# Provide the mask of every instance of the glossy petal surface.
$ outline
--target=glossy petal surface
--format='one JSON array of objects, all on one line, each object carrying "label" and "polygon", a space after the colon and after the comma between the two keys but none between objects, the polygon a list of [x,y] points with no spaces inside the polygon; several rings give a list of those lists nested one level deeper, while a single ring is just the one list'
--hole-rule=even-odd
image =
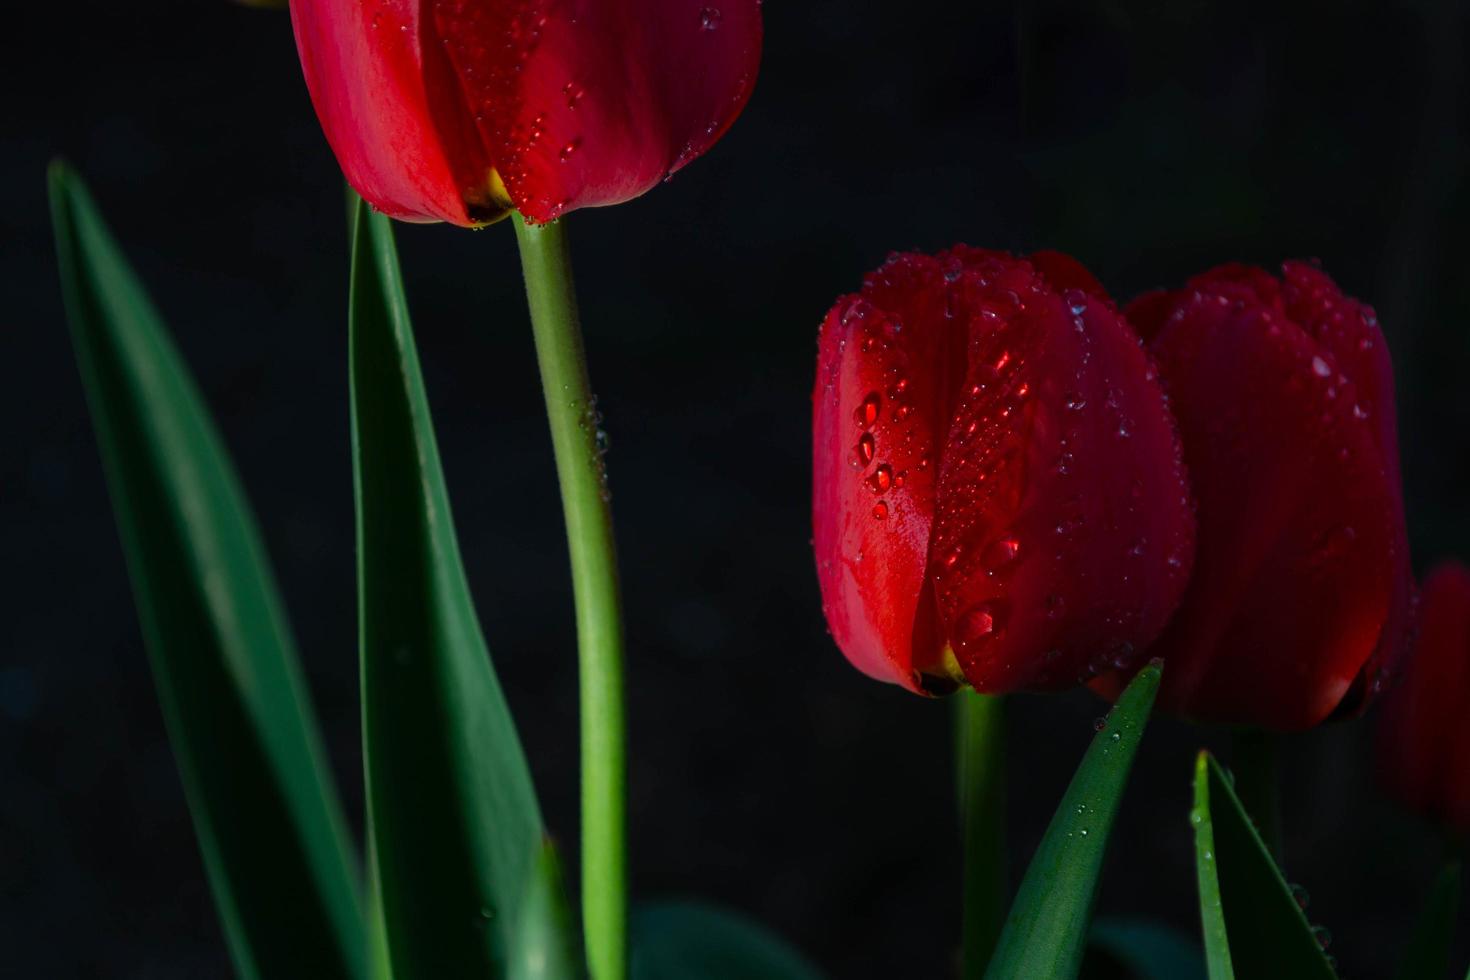
[{"label": "glossy petal surface", "polygon": [[1284,730],[1310,728],[1343,705],[1354,707],[1363,700],[1348,693],[1373,689],[1373,672],[1401,647],[1411,596],[1396,456],[1390,371],[1381,335],[1368,310],[1345,298],[1317,269],[1292,263],[1283,281],[1245,265],[1220,267],[1165,297],[1152,293],[1128,311],[1151,342],[1179,427],[1200,516],[1196,568],[1183,604],[1156,649],[1168,664],[1160,705],[1196,719]]},{"label": "glossy petal surface", "polygon": [[757,0],[711,4],[697,0],[432,0],[437,27],[462,85],[466,101],[517,210],[532,220],[545,222],[575,208],[619,203],[640,195],[708,149],[737,117],[753,87],[761,46],[761,19]]},{"label": "glossy petal surface", "polygon": [[472,224],[472,210],[481,218],[492,217],[495,209],[487,197],[487,175],[491,165],[459,95],[448,61],[422,29],[423,4],[414,0],[293,0],[290,9],[304,76],[320,122],[349,183],[375,208],[397,219],[441,220],[460,225]]},{"label": "glossy petal surface", "polygon": [[1387,698],[1378,737],[1378,764],[1383,783],[1410,808],[1448,824],[1462,833],[1470,832],[1470,773],[1466,769],[1466,759],[1470,757],[1470,730],[1464,722],[1470,714],[1470,569],[1455,561],[1438,566],[1424,581],[1418,637],[1401,682]]},{"label": "glossy petal surface", "polygon": [[759,0],[730,0],[718,6],[675,0],[294,0],[292,15],[305,76],[324,129],[349,181],[375,207],[395,217],[472,224],[492,220],[512,205],[533,221],[548,221],[576,208],[617,203],[642,194],[709,148],[736,118],[752,90],[762,45]]},{"label": "glossy petal surface", "polygon": [[826,611],[835,639],[851,661],[867,672],[918,689],[941,690],[957,670],[977,689],[988,692],[1069,687],[1104,669],[1129,666],[1160,630],[1183,590],[1191,556],[1193,527],[1173,428],[1146,354],[1088,272],[1066,256],[1046,255],[1037,262],[1067,285],[1058,288],[1026,260],[961,246],[935,257],[900,254],[867,279],[861,294],[838,301],[822,330],[814,405],[814,540]]}]

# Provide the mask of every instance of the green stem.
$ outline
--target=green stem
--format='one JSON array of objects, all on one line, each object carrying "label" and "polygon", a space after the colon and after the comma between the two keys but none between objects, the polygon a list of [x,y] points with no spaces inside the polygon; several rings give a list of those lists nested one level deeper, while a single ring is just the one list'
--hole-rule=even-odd
[{"label": "green stem", "polygon": [[593,980],[624,980],[627,974],[626,793],[626,733],[623,668],[623,635],[615,546],[604,465],[598,435],[598,417],[586,367],[564,221],[532,226],[517,215],[514,219],[551,432],[568,539],[577,624],[580,677],[583,919],[588,967]]},{"label": "green stem", "polygon": [[1236,791],[1247,813],[1255,823],[1265,845],[1284,874],[1284,854],[1282,820],[1279,791],[1278,737],[1273,733],[1257,730],[1239,730],[1232,735],[1232,769]]},{"label": "green stem", "polygon": [[963,849],[962,977],[966,980],[978,980],[984,976],[999,935],[1006,911],[1004,788],[1004,699],[965,690],[956,695],[957,780]]}]

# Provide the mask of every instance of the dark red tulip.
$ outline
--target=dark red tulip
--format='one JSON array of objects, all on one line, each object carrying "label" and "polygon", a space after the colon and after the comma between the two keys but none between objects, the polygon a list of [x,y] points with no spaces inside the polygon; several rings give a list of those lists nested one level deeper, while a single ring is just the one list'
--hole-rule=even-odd
[{"label": "dark red tulip", "polygon": [[1408,636],[1412,592],[1399,476],[1391,362],[1373,310],[1347,296],[1316,266],[1292,262],[1279,279],[1260,269],[1230,264],[1198,276],[1183,289],[1146,295],[1127,308],[1129,319],[1149,341],[1175,415],[1198,508],[1199,528],[1194,574],[1180,608],[1154,650],[1167,662],[1159,705],[1195,719],[1281,730],[1304,730],[1339,710],[1358,710],[1374,692]]},{"label": "dark red tulip", "polygon": [[351,185],[376,208],[396,218],[473,225],[493,220],[512,207],[533,221],[545,222],[577,208],[618,203],[642,194],[709,148],[737,117],[752,89],[761,47],[760,0],[404,0],[292,0],[291,13],[305,78],[327,137]]},{"label": "dark red tulip", "polygon": [[826,617],[840,649],[862,671],[913,690],[942,691],[964,681],[985,692],[1071,687],[1104,669],[1131,666],[1162,628],[1184,588],[1192,555],[1193,524],[1178,446],[1162,392],[1140,342],[1090,274],[1067,256],[1041,252],[1030,260],[959,246],[937,256],[896,254],[853,295],[839,299],[822,325],[814,396],[814,542]]},{"label": "dark red tulip", "polygon": [[1455,561],[1439,565],[1424,581],[1418,637],[1400,683],[1385,700],[1384,714],[1376,736],[1380,777],[1390,791],[1412,809],[1441,822],[1463,834],[1470,834],[1470,725],[1465,724],[1470,715],[1470,569]]}]

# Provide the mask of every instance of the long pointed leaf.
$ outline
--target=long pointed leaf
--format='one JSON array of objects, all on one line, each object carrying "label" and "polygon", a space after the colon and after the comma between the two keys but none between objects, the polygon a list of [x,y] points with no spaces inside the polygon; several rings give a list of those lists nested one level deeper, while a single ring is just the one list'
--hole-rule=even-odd
[{"label": "long pointed leaf", "polygon": [[1075,977],[1080,969],[1107,840],[1158,688],[1161,666],[1157,661],[1142,668],[1108,714],[1105,727],[1094,737],[1032,860],[1011,909],[986,975],[991,980],[1054,980]]},{"label": "long pointed leaf", "polygon": [[392,971],[397,978],[562,977],[573,975],[578,958],[568,936],[565,902],[521,744],[483,640],[462,566],[404,297],[389,221],[360,205],[356,220],[350,310],[350,347],[358,535],[364,748],[373,875]]},{"label": "long pointed leaf", "polygon": [[[1233,974],[1216,972],[1218,964],[1229,963],[1235,974],[1247,978],[1289,977],[1293,980],[1331,980],[1335,975],[1301,908],[1219,764],[1206,752],[1200,753],[1195,776],[1195,807],[1190,817],[1195,826],[1207,956],[1213,980]],[[1209,879],[1217,881],[1219,912],[1223,917],[1225,937],[1211,923],[1217,912],[1209,906],[1215,897],[1203,882]],[[1220,948],[1221,939],[1228,937],[1228,957]]]},{"label": "long pointed leaf", "polygon": [[1209,753],[1201,751],[1197,757],[1193,807],[1191,811],[1190,820],[1195,829],[1197,880],[1208,980],[1233,980],[1234,976],[1215,854],[1214,826],[1210,818],[1210,782],[1208,778]]},{"label": "long pointed leaf", "polygon": [[100,444],[158,694],[191,809],[204,860],[236,969],[243,977],[361,977],[365,972],[366,947],[350,843],[328,775],[318,734],[265,553],[237,480],[204,403],[164,328],[77,178],[57,163],[48,176],[64,293],[76,352]]},{"label": "long pointed leaf", "polygon": [[661,903],[636,908],[631,923],[632,938],[631,980],[820,980],[822,974],[799,953],[767,929],[743,916],[703,904],[682,903]]},{"label": "long pointed leaf", "polygon": [[1441,980],[1449,971],[1456,909],[1460,887],[1460,865],[1455,862],[1445,866],[1437,876],[1396,976],[1396,980]]}]

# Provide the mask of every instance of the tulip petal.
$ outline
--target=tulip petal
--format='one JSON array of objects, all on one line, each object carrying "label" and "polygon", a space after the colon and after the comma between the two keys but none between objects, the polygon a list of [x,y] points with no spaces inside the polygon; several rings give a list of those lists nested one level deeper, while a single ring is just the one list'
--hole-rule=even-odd
[{"label": "tulip petal", "polygon": [[1470,779],[1466,778],[1465,760],[1470,749],[1470,729],[1464,721],[1470,709],[1470,568],[1455,561],[1439,565],[1424,579],[1418,637],[1402,683],[1388,696],[1378,736],[1378,761],[1381,779],[1397,798],[1416,811],[1444,820],[1463,830],[1470,830]]},{"label": "tulip petal", "polygon": [[[1361,402],[1357,386],[1343,372],[1334,353],[1286,315],[1277,281],[1256,270],[1228,266],[1197,279],[1174,295],[1174,308],[1151,344],[1174,408],[1199,509],[1198,553],[1194,575],[1183,603],[1156,649],[1170,665],[1159,701],[1165,708],[1200,719],[1292,731],[1316,725],[1339,706],[1379,644],[1394,590],[1392,579],[1402,508],[1389,479],[1374,424],[1353,408]],[[1157,317],[1157,298],[1150,298],[1148,312]]]},{"label": "tulip petal", "polygon": [[[943,276],[937,262],[926,256],[899,256],[868,280],[863,295],[842,298],[828,315],[820,334],[817,378],[813,398],[814,454],[814,544],[827,621],[839,646],[855,666],[871,676],[917,690],[945,679],[937,666],[939,646],[931,598],[923,594],[934,503],[934,471],[946,386],[934,366],[963,362],[935,354],[958,333],[947,329],[944,316]],[[875,300],[895,310],[887,313]]]},{"label": "tulip petal", "polygon": [[752,89],[762,44],[759,0],[726,0],[715,5],[692,0],[431,0],[436,29],[458,74],[466,104],[515,207],[529,219],[543,223],[576,208],[618,203],[642,194],[707,150],[737,117]]},{"label": "tulip petal", "polygon": [[984,692],[1066,687],[1104,670],[1133,665],[1136,654],[1158,634],[1183,591],[1192,555],[1193,528],[1178,446],[1162,395],[1141,344],[1085,269],[1065,256],[1046,256],[1041,263],[1069,287],[1061,291],[1026,261],[961,245],[936,257],[898,254],[866,279],[861,294],[838,301],[822,329],[814,404],[814,538],[827,620],[841,649],[860,670],[918,691],[943,692],[962,677]]},{"label": "tulip petal", "polygon": [[1389,613],[1377,649],[1365,669],[1367,695],[1375,693],[1396,668],[1412,636],[1414,593],[1406,524],[1403,518],[1402,484],[1397,432],[1392,362],[1374,309],[1344,294],[1322,270],[1309,263],[1288,262],[1283,265],[1283,298],[1288,315],[1312,334],[1333,355],[1340,370],[1354,382],[1358,400],[1353,407],[1354,416],[1366,416],[1384,468],[1384,476],[1395,501],[1392,548],[1395,573]]},{"label": "tulip petal", "polygon": [[503,212],[503,204],[489,199],[490,163],[467,113],[447,59],[438,45],[427,42],[422,29],[423,5],[415,0],[296,0],[289,6],[306,83],[324,132],[349,182],[376,210],[404,220],[441,220],[464,226],[491,220]]},{"label": "tulip petal", "polygon": [[[967,375],[947,435],[937,494],[939,505],[929,562],[944,632],[972,686],[987,692],[1070,687],[1105,669],[1134,666],[1143,648],[1159,634],[1183,591],[1191,560],[1193,528],[1178,445],[1163,397],[1139,340],[1107,300],[1077,286],[1060,293],[1027,262],[969,254],[970,271],[957,284],[956,306],[968,319]],[[1061,267],[1066,282],[1083,280]]]}]

